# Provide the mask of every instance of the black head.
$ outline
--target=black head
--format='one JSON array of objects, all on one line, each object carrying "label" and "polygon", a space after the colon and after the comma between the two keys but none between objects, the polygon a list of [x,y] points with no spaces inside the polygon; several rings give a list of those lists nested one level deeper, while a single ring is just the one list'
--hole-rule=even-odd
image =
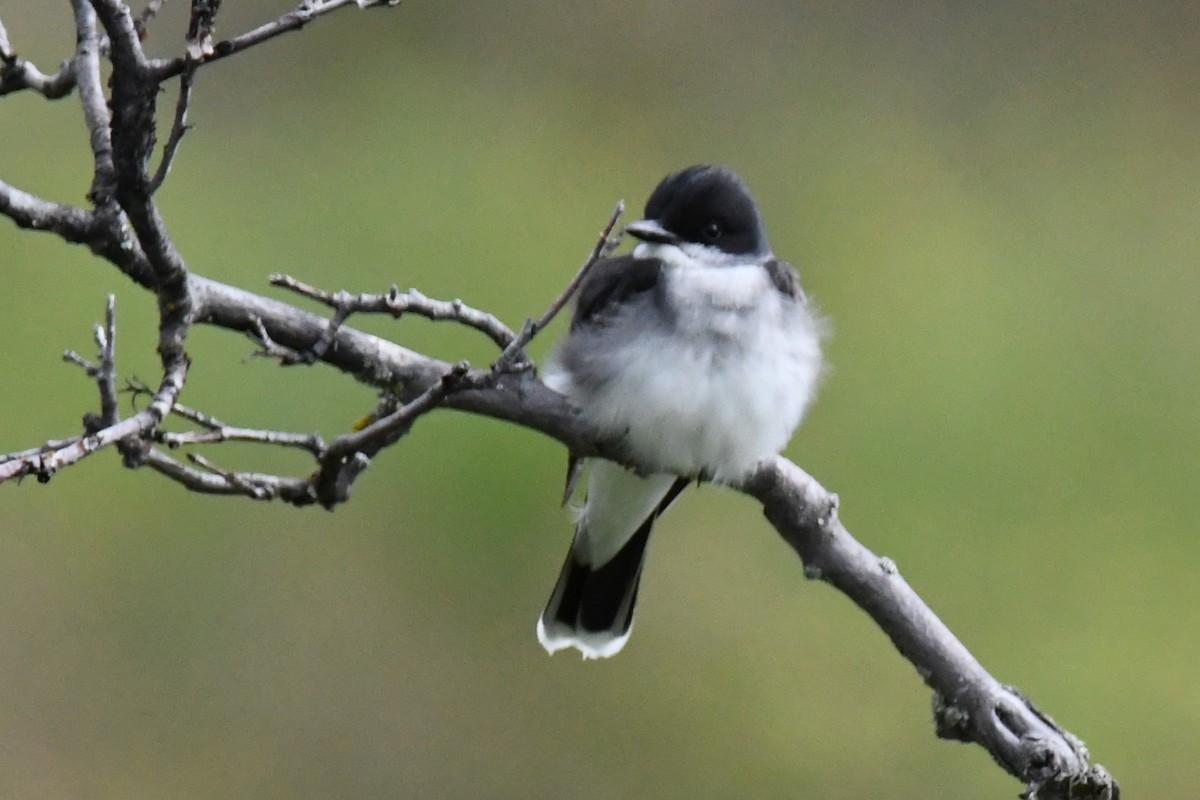
[{"label": "black head", "polygon": [[645,220],[626,227],[630,234],[645,241],[676,244],[691,243],[709,246],[726,253],[738,255],[768,255],[770,250],[765,231],[755,203],[742,179],[731,170],[718,166],[694,166],[667,176],[659,184],[650,197],[645,208]]}]

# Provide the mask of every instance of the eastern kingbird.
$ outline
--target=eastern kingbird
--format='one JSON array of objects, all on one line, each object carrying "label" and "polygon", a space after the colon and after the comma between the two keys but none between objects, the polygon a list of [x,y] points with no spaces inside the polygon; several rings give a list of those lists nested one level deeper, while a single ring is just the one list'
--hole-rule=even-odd
[{"label": "eastern kingbird", "polygon": [[617,654],[629,637],[645,548],[653,523],[692,480],[731,482],[743,477],[761,459],[784,448],[812,399],[822,370],[822,321],[801,289],[797,270],[773,255],[756,205],[740,176],[721,166],[694,166],[665,177],[650,196],[643,219],[624,229],[639,241],[632,254],[597,261],[580,287],[570,331],[554,352],[544,381],[572,400],[599,434],[620,439],[633,470],[607,460],[590,459],[585,505],[580,509],[572,547],[536,631],[540,642],[551,653],[572,646],[589,659]]}]

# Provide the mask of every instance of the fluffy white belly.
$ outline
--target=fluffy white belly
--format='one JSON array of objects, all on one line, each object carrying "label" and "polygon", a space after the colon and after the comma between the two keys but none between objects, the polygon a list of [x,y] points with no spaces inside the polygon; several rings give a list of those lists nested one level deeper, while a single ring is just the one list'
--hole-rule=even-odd
[{"label": "fluffy white belly", "polygon": [[810,308],[776,291],[763,269],[753,266],[708,268],[669,268],[659,306],[648,299],[597,334],[591,345],[600,380],[574,380],[573,376],[551,372],[547,383],[573,397],[587,418],[603,432],[624,438],[634,462],[650,470],[685,475],[703,475],[718,482],[737,479],[763,457],[784,448],[812,398],[820,373],[819,324]]}]

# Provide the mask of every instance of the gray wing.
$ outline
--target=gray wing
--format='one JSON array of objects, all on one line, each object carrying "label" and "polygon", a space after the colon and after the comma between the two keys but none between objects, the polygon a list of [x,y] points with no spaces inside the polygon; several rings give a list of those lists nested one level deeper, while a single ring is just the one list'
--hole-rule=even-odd
[{"label": "gray wing", "polygon": [[[602,259],[593,265],[578,290],[571,326],[572,332],[584,325],[602,324],[614,306],[627,301],[639,294],[655,291],[661,274],[662,262],[656,259],[635,258],[631,255]],[[563,500],[564,506],[573,494],[582,471],[583,459],[573,453],[569,453]],[[678,491],[669,494],[673,500]]]},{"label": "gray wing", "polygon": [[572,330],[581,325],[593,323],[604,317],[607,310],[612,306],[626,301],[638,294],[654,291],[658,284],[663,264],[657,259],[636,258],[631,255],[602,259],[594,265],[579,288],[574,315],[571,326]]},{"label": "gray wing", "polygon": [[800,284],[799,272],[790,264],[778,259],[772,258],[764,265],[772,283],[779,292],[800,302],[805,302],[806,296]]}]

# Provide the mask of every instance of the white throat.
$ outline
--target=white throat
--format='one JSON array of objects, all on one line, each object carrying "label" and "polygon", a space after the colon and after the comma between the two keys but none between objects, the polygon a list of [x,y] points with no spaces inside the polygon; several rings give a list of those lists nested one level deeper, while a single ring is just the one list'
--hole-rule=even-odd
[{"label": "white throat", "polygon": [[668,265],[687,268],[702,267],[724,267],[740,265],[755,264],[763,261],[762,257],[742,254],[731,254],[702,244],[686,242],[677,245],[657,242],[648,242],[642,241],[634,248],[633,255],[637,258],[658,259]]}]

